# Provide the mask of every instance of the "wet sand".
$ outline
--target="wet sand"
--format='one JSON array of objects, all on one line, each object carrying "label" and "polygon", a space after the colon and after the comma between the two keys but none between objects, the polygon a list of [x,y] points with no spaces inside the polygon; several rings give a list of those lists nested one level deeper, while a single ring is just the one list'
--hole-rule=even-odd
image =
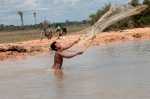
[{"label": "wet sand", "polygon": [[[41,41],[40,42],[40,37],[39,40],[35,40],[23,42],[14,43],[0,44],[0,60],[15,59],[23,59],[24,57],[37,55],[37,54],[45,52],[50,52],[51,50],[49,49],[50,44],[56,39],[54,38],[50,40],[44,39]],[[150,27],[146,28],[142,28],[128,29],[121,31],[116,31],[105,32],[97,34],[96,38],[94,40],[91,45],[92,46],[99,46],[111,44],[121,43],[123,42],[136,41],[148,39],[149,41],[150,37]],[[65,39],[66,39],[65,42],[68,43],[73,41],[77,39],[80,35],[79,34],[76,34],[72,35],[67,35]]]}]

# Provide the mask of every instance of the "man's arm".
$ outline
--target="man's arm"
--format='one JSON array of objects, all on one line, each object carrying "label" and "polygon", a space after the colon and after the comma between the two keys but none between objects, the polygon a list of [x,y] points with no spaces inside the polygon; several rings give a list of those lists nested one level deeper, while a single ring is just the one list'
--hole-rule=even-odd
[{"label": "man's arm", "polygon": [[67,45],[67,46],[62,49],[65,50],[71,47],[75,44],[81,39],[79,37],[78,39],[74,41],[74,42],[69,45]]},{"label": "man's arm", "polygon": [[77,55],[80,55],[84,52],[81,51],[70,55],[65,54],[61,52],[57,53],[64,58],[71,58]]}]

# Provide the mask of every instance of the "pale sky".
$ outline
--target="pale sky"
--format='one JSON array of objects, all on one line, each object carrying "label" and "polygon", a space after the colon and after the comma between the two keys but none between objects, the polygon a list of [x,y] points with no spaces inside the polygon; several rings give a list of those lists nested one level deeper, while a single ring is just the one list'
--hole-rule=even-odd
[{"label": "pale sky", "polygon": [[[24,25],[28,25],[35,24],[34,17],[33,13],[36,13],[36,17],[37,23],[44,22],[42,21],[46,20],[52,23],[55,22],[65,22],[66,20],[73,21],[81,21],[87,19],[89,19],[89,15],[93,14],[91,13],[96,13],[97,11],[98,10],[105,6],[105,4],[119,5],[123,4],[127,4],[132,0],[0,0],[0,24],[9,25],[21,25],[20,16],[18,15],[18,11],[22,11],[23,13]],[[140,0],[138,1],[143,2],[143,0]]]}]

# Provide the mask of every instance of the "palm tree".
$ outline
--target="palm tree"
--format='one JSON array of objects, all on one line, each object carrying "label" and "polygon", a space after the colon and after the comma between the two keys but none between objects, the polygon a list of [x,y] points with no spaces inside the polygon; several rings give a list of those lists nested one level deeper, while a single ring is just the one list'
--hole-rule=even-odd
[{"label": "palm tree", "polygon": [[23,28],[23,12],[22,11],[18,11],[19,16],[20,14],[22,26]]},{"label": "palm tree", "polygon": [[32,13],[34,14],[35,22],[36,25],[36,13]]}]

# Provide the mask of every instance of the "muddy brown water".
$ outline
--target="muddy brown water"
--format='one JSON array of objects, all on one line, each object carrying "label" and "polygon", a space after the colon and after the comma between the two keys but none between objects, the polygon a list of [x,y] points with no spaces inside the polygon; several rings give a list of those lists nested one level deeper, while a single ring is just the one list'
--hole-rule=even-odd
[{"label": "muddy brown water", "polygon": [[117,44],[104,46],[100,46],[92,47],[88,48],[84,54],[70,59],[65,59],[63,65],[64,69],[61,71],[55,72],[50,69],[52,65],[53,61],[53,57],[54,53],[46,53],[31,57],[20,60],[8,60],[0,62],[0,99],[149,99],[150,97],[150,41],[141,41],[137,42],[134,42]]}]

